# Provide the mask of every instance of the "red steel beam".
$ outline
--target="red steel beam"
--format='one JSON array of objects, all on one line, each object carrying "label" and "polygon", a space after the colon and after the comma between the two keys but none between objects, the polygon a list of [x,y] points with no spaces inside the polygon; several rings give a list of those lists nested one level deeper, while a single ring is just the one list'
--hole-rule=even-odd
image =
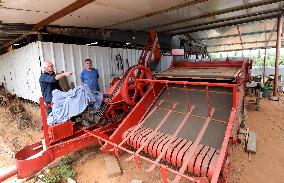
[{"label": "red steel beam", "polygon": [[49,138],[48,130],[47,119],[47,115],[46,110],[49,106],[50,108],[50,105],[45,105],[44,100],[43,96],[42,98],[41,96],[39,100],[40,104],[40,108],[42,120],[43,127],[44,137],[45,142],[46,146],[49,146],[50,143]]},{"label": "red steel beam", "polygon": [[211,182],[212,183],[217,183],[218,181],[219,176],[223,163],[225,159],[225,157],[227,150],[228,145],[233,125],[236,119],[236,108],[232,108],[231,114],[230,115],[228,125],[225,134],[224,140],[222,144],[221,149],[217,162],[213,175]]},{"label": "red steel beam", "polygon": [[215,60],[208,62],[192,62],[184,61],[183,63],[183,61],[176,63],[173,64],[173,67],[241,67],[243,63],[243,61],[235,61],[231,62],[229,61],[225,61],[219,62],[221,61],[213,61]]},{"label": "red steel beam", "polygon": [[4,181],[9,178],[17,174],[17,169],[16,165],[14,165],[10,167],[5,169],[6,170],[2,170],[0,173],[0,182]]},{"label": "red steel beam", "polygon": [[174,84],[188,85],[199,86],[211,86],[226,87],[230,87],[232,88],[238,86],[235,84],[221,83],[217,83],[201,82],[194,82],[180,81],[176,81],[162,80],[158,80],[142,79],[138,79],[135,81],[139,82],[154,83]]}]

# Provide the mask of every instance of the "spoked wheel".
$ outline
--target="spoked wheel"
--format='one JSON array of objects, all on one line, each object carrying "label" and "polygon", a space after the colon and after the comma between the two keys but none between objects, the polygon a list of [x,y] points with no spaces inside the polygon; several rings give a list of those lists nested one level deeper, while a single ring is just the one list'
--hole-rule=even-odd
[{"label": "spoked wheel", "polygon": [[151,72],[147,67],[140,65],[133,67],[129,72],[124,81],[121,88],[121,95],[125,102],[129,105],[133,106],[140,100],[150,87],[150,84],[144,83],[137,83],[136,80],[139,79],[152,79],[153,76]]}]

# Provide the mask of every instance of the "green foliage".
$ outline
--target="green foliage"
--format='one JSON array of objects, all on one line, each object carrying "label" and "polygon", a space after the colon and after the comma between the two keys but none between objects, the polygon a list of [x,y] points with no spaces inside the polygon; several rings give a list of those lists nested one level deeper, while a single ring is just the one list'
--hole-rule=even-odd
[{"label": "green foliage", "polygon": [[[253,60],[253,65],[256,66],[261,66],[262,68],[264,61],[264,57],[265,51],[264,49],[260,49],[258,50],[252,50],[236,51],[226,52],[214,53],[210,53],[210,57],[213,59],[223,57],[221,58],[232,57],[247,57]],[[266,66],[274,67],[275,66],[276,54],[276,50],[274,49],[267,49],[266,55]],[[280,65],[284,65],[284,55],[280,55]],[[283,49],[282,47],[281,52],[283,54],[284,48]]]},{"label": "green foliage", "polygon": [[60,163],[60,166],[52,169],[44,175],[40,177],[40,179],[42,182],[49,183],[55,183],[66,182],[67,179],[75,176],[75,173],[70,164],[71,163],[71,159],[68,157],[66,157],[62,159]]},{"label": "green foliage", "polygon": [[[274,67],[275,65],[276,56],[274,55],[267,55],[266,62],[266,66]],[[256,66],[263,66],[264,60],[264,58],[262,57],[253,57],[253,65]],[[280,65],[284,65],[284,56],[280,56]]]}]

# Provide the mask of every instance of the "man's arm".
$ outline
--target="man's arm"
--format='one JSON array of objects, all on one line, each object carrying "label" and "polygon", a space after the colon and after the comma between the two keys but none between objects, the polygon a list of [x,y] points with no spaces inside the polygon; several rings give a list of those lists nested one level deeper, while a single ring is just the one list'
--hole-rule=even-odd
[{"label": "man's arm", "polygon": [[51,76],[46,74],[42,74],[40,77],[39,81],[41,82],[52,83],[56,81],[55,76],[56,75]]},{"label": "man's arm", "polygon": [[40,78],[40,82],[44,82],[51,83],[55,82],[55,81],[60,79],[65,76],[67,77],[71,76],[72,73],[70,72],[64,72],[60,74],[59,74],[55,76],[56,75],[51,76],[46,74],[41,76]]},{"label": "man's arm", "polygon": [[65,72],[58,74],[55,76],[55,80],[58,80],[65,76],[68,77],[69,77],[73,74],[70,72]]}]

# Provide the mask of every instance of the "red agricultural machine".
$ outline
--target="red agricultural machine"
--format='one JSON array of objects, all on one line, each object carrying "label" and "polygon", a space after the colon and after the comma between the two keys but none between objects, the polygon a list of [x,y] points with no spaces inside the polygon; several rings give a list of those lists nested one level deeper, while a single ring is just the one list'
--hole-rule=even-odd
[{"label": "red agricultural machine", "polygon": [[43,140],[24,148],[15,155],[16,165],[0,175],[0,182],[14,175],[20,178],[30,177],[41,170],[58,157],[65,155],[96,143],[101,144],[101,151],[108,153],[112,153],[118,157],[122,152],[130,154],[126,161],[134,160],[138,168],[142,169],[141,161],[149,162],[149,167],[143,171],[150,172],[158,168],[163,181],[168,183],[168,173],[171,172],[175,176],[172,181],[176,183],[185,178],[190,182],[198,182],[202,183],[209,182],[227,182],[228,171],[230,166],[229,156],[241,123],[245,82],[249,79],[249,73],[250,65],[249,60],[245,59],[237,61],[223,61],[193,62],[184,60],[172,61],[168,70],[153,73],[149,68],[150,62],[159,62],[161,58],[156,33],[151,32],[140,58],[138,65],[130,67],[112,87],[106,91],[107,97],[104,101],[99,113],[100,120],[104,120],[104,125],[96,125],[86,128],[70,120],[62,124],[47,126],[45,109],[48,108],[40,98],[40,102],[44,136]]}]

